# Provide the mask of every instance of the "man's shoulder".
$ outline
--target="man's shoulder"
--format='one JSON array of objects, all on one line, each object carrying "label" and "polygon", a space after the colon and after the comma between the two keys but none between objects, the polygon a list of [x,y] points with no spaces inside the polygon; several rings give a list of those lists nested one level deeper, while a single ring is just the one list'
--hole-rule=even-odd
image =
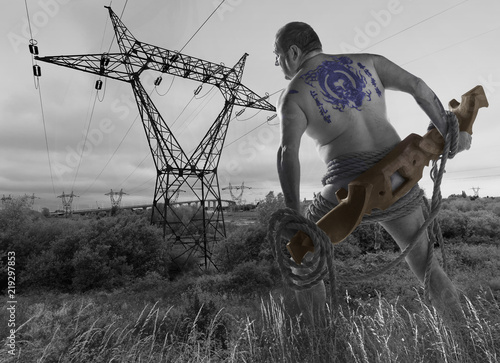
[{"label": "man's shoulder", "polygon": [[277,105],[280,110],[287,106],[288,106],[293,103],[297,103],[298,100],[297,97],[300,93],[300,91],[293,85],[293,81],[291,81],[287,86],[287,87],[283,89],[279,98],[278,103]]}]

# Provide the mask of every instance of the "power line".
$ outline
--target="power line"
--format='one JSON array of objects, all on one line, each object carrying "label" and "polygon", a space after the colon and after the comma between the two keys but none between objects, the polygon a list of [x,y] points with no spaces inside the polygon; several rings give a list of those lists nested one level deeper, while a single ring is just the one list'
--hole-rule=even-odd
[{"label": "power line", "polygon": [[369,46],[363,49],[363,51],[394,37],[404,32],[421,24],[431,19],[448,11],[463,4],[470,0],[465,0],[440,12],[422,20],[422,21],[416,23],[400,31]]},{"label": "power line", "polygon": [[423,56],[410,61],[403,64],[401,65],[406,65],[413,62],[418,61],[429,56],[433,55],[438,53],[456,46],[463,43],[482,36],[497,30],[500,29],[500,25],[499,27],[497,27],[479,34],[465,39],[461,41],[455,43],[446,47],[431,53],[427,54]]},{"label": "power line", "polygon": [[113,158],[124,141],[131,129],[135,122],[139,116],[139,114],[137,114],[133,121],[118,145],[110,157],[102,169],[91,184],[83,193],[84,194],[94,185],[97,180],[102,174]]},{"label": "power line", "polygon": [[27,17],[29,29],[31,39],[33,39],[33,35],[32,31],[30,18],[27,2],[27,0],[25,0],[25,5]]},{"label": "power line", "polygon": [[90,129],[91,124],[93,117],[94,112],[96,103],[98,96],[98,91],[96,91],[95,94],[94,101],[92,107],[88,124],[87,129],[85,134],[83,146],[81,151],[79,160],[76,172],[74,178],[71,190],[75,189],[74,188],[81,164],[83,157],[83,153],[85,149],[85,147],[87,143],[88,136]]},{"label": "power line", "polygon": [[192,96],[192,97],[184,107],[180,113],[179,114],[174,121],[171,126],[172,127],[174,126],[181,116],[185,111],[191,102],[195,99],[195,95]]},{"label": "power line", "polygon": [[[210,102],[217,94],[218,93],[213,93],[211,97],[206,99],[195,109],[186,118],[187,121],[183,124],[184,128],[182,130],[182,125],[178,128],[177,133],[178,131],[178,136],[181,136],[188,128],[190,124],[194,121]],[[203,97],[207,96],[214,88],[216,86],[213,86],[210,91],[206,93]]]},{"label": "power line", "polygon": [[[144,182],[137,186],[129,190],[129,194],[130,193],[132,192],[136,194],[141,192],[143,191],[151,188],[151,184],[152,182],[156,177],[157,176],[153,176],[153,177]],[[139,190],[135,190],[141,187],[146,184],[148,184],[149,185],[145,188]]]},{"label": "power line", "polygon": [[488,167],[472,169],[463,170],[451,171],[447,171],[447,175],[457,173],[466,173],[470,172],[475,171],[487,170],[496,169],[500,168],[500,166],[495,166],[493,167]]},{"label": "power line", "polygon": [[249,117],[245,119],[238,119],[238,116],[236,116],[236,120],[239,122],[245,122],[251,119],[252,119],[258,115],[262,110],[258,110],[256,113]]},{"label": "power line", "polygon": [[147,154],[142,160],[128,176],[120,183],[119,187],[120,187],[129,179],[148,157],[150,157],[150,152],[147,153]]},{"label": "power line", "polygon": [[41,89],[41,85],[39,82],[38,86],[38,90],[40,103],[42,118],[43,125],[46,150],[48,161],[49,167],[52,186],[54,195],[56,195],[54,181],[52,170],[50,154],[48,140],[46,126],[42,96]]},{"label": "power line", "polygon": [[262,126],[267,123],[267,118],[266,121],[263,122],[241,136],[229,143],[224,146],[223,149],[227,148],[228,147],[238,141],[252,132],[258,128]]},{"label": "power line", "polygon": [[482,179],[494,177],[495,178],[500,177],[500,174],[493,174],[491,175],[478,175],[466,177],[452,177],[447,179],[451,180],[455,180],[472,179]]},{"label": "power line", "polygon": [[34,73],[34,77],[35,87],[38,91],[41,110],[42,119],[44,134],[45,143],[51,182],[54,195],[56,195],[53,175],[50,155],[50,151],[48,141],[46,124],[45,119],[45,115],[41,90],[41,86],[39,78],[41,73],[39,72],[39,68],[35,61],[34,55],[39,53],[36,44],[37,44],[33,37],[30,16],[28,7],[27,0],[25,0],[25,6],[30,35],[30,46],[32,65]]},{"label": "power line", "polygon": [[[98,88],[96,91],[94,100],[87,129],[84,140],[84,142],[80,156],[79,162],[73,183],[73,188],[76,182],[77,177],[83,156],[83,151],[87,142],[89,132],[94,113],[96,101],[98,98]],[[84,194],[90,189],[100,176],[108,165],[118,149],[121,145],[131,128],[137,117],[136,117],[129,128],[112,155],[104,167],[92,183],[83,193]],[[101,43],[101,49],[103,44],[107,27],[108,17],[106,19],[105,26]],[[107,78],[106,78],[104,87],[103,98],[98,100],[101,102],[104,100],[105,93],[107,82]],[[126,0],[124,6],[120,15],[120,20],[122,16],[128,3],[128,0]],[[108,54],[110,52],[115,36],[114,34],[108,50]]]},{"label": "power line", "polygon": [[222,0],[221,2],[209,16],[196,31],[189,39],[185,44],[179,51],[180,54],[183,50],[196,35],[201,29],[215,13],[224,2],[226,0]]}]

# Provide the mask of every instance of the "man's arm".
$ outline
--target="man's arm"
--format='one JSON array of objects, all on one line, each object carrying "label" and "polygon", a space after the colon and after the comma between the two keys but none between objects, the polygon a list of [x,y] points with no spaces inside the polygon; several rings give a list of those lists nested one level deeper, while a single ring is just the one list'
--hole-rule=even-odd
[{"label": "man's arm", "polygon": [[280,120],[281,130],[281,140],[277,158],[277,166],[279,178],[285,201],[286,206],[300,212],[300,165],[299,158],[300,140],[307,127],[307,119],[303,111],[295,102],[291,101],[289,95],[283,95],[280,99],[278,106],[278,115]]},{"label": "man's arm", "polygon": [[423,80],[413,75],[389,60],[382,56],[374,55],[373,60],[374,66],[385,88],[397,90],[411,94],[445,139],[448,130],[448,126],[446,122],[446,113],[441,102],[432,90],[427,86]]}]

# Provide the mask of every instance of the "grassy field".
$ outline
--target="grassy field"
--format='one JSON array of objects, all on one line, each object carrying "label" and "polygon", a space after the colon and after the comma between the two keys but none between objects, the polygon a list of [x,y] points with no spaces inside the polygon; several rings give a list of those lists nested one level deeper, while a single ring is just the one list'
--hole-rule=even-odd
[{"label": "grassy field", "polygon": [[[15,355],[10,355],[8,345],[1,346],[0,355],[1,362],[277,362],[360,362],[364,363],[413,362],[498,362],[500,358],[500,308],[495,299],[485,292],[478,295],[473,301],[464,298],[465,324],[459,327],[448,327],[434,311],[421,302],[418,311],[411,312],[396,300],[390,302],[380,297],[373,297],[366,301],[352,301],[347,295],[339,307],[330,309],[327,319],[321,326],[313,327],[297,315],[291,293],[285,290],[276,290],[262,296],[217,295],[204,293],[200,286],[186,290],[183,284],[157,280],[134,285],[129,288],[113,292],[96,292],[81,295],[45,293],[19,295],[16,316],[17,326]],[[0,317],[2,326],[7,326],[6,306],[3,305]]]},{"label": "grassy field", "polygon": [[[10,297],[3,291],[0,313],[0,362],[42,363],[143,362],[266,362],[413,363],[478,363],[500,362],[500,250],[498,240],[500,232],[498,199],[471,200],[457,197],[447,202],[442,212],[442,231],[447,240],[447,272],[461,293],[465,319],[460,325],[447,324],[422,299],[422,288],[405,263],[398,265],[388,273],[356,284],[337,283],[338,305],[329,305],[327,316],[314,326],[300,315],[293,293],[282,284],[265,237],[267,217],[275,206],[271,202],[257,214],[250,210],[246,215],[228,213],[228,239],[220,242],[215,254],[220,271],[201,273],[196,264],[173,275],[166,268],[165,246],[156,228],[140,217],[127,215],[91,220],[51,220],[15,208],[0,210],[0,243],[4,251],[16,251],[16,296]],[[359,232],[351,242],[344,242],[335,248],[335,265],[339,275],[361,274],[394,260],[398,254],[388,239],[379,251],[374,251],[373,230],[369,228]],[[5,253],[0,265],[6,278],[9,261]],[[443,245],[436,249],[437,259],[442,260]],[[14,312],[9,301],[16,299]],[[16,330],[10,331],[13,322]]]}]

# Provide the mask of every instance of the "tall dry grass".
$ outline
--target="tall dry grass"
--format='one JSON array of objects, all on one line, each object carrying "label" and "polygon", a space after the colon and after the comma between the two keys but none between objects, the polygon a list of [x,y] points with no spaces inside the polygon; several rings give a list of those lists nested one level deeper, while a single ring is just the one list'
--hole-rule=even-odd
[{"label": "tall dry grass", "polygon": [[336,309],[329,309],[323,323],[312,326],[299,316],[291,314],[284,298],[268,296],[260,301],[259,309],[254,314],[238,315],[235,308],[220,309],[208,316],[203,303],[193,316],[184,316],[175,306],[166,306],[160,302],[138,306],[129,306],[126,301],[115,303],[114,308],[101,304],[95,297],[55,296],[45,302],[26,305],[20,304],[20,317],[25,323],[17,333],[16,357],[9,355],[5,346],[0,349],[0,361],[5,362],[39,363],[58,362],[260,362],[303,362],[410,363],[454,362],[467,363],[498,362],[500,357],[500,309],[498,303],[483,296],[472,301],[467,298],[464,303],[465,320],[462,325],[453,327],[445,323],[436,312],[421,302],[420,312],[410,312],[396,302],[392,303],[382,298],[353,307],[349,302]]}]

